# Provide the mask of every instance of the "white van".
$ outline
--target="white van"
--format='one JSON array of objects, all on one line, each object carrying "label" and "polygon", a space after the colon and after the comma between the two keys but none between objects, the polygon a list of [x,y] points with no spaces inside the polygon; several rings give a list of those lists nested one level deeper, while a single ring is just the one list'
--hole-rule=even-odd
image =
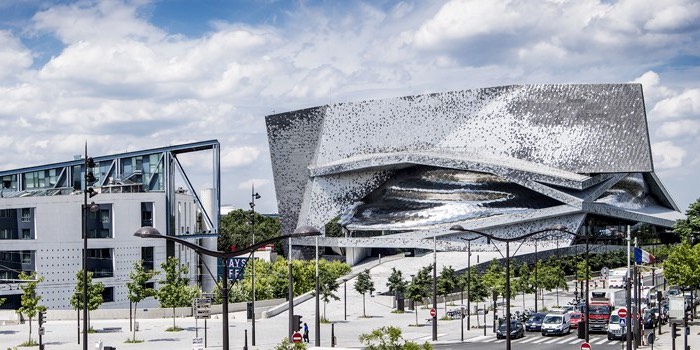
[{"label": "white van", "polygon": [[543,336],[552,334],[556,334],[561,335],[570,333],[570,313],[565,313],[561,314],[557,313],[551,313],[546,315],[542,322],[541,332]]}]

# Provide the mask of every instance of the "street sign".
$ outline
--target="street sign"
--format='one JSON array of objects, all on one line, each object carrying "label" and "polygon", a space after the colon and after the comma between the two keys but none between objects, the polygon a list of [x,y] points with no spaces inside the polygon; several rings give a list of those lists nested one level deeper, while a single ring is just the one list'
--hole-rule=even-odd
[{"label": "street sign", "polygon": [[581,350],[592,350],[592,348],[590,344],[586,342],[585,342],[581,344],[580,349]]},{"label": "street sign", "polygon": [[603,279],[607,279],[609,275],[609,269],[607,267],[603,267],[601,270],[601,276]]},{"label": "street sign", "polygon": [[620,326],[622,327],[626,327],[626,319],[624,318],[620,318],[619,323]]},{"label": "street sign", "polygon": [[433,307],[430,311],[430,316],[432,317],[436,317],[437,314],[435,309]]},{"label": "street sign", "polygon": [[223,259],[218,259],[218,275],[220,279],[225,270],[228,274],[228,279],[232,282],[243,278],[244,276],[245,268],[249,259],[245,257],[235,257],[227,259],[226,268],[224,268]]},{"label": "street sign", "polygon": [[625,308],[622,308],[618,309],[618,316],[621,318],[626,318],[627,316],[627,309]]},{"label": "street sign", "polygon": [[193,350],[202,350],[204,349],[204,345],[203,338],[199,337],[195,337],[192,341]]},{"label": "street sign", "polygon": [[211,299],[207,298],[197,298],[193,300],[194,315],[196,319],[206,319],[210,318],[211,308]]},{"label": "street sign", "polygon": [[295,332],[294,334],[293,332],[292,339],[293,343],[301,343],[302,341],[302,336],[299,332]]}]

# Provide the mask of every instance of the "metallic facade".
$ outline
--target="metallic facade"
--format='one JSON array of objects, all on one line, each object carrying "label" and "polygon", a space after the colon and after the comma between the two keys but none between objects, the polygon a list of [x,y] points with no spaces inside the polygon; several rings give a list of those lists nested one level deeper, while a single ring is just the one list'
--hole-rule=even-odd
[{"label": "metallic facade", "polygon": [[[266,116],[268,136],[283,233],[289,233],[302,224],[322,228],[335,218],[351,232],[380,230],[385,234],[375,237],[321,238],[322,245],[346,247],[400,247],[433,248],[424,238],[439,237],[439,249],[452,250],[450,243],[458,234],[447,230],[453,224],[506,237],[534,231],[560,223],[575,232],[602,218],[616,224],[643,222],[660,227],[670,227],[682,215],[654,173],[641,84],[597,84],[593,85],[542,85],[508,86],[328,105]],[[294,244],[309,244],[308,240],[300,240]]]}]

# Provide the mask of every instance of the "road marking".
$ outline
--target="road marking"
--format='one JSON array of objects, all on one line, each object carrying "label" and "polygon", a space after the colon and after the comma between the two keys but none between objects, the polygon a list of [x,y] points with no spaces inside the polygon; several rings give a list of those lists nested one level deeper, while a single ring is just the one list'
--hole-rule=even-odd
[{"label": "road marking", "polygon": [[[423,340],[425,341],[432,340],[432,335],[430,335],[423,337],[419,338],[419,340]],[[437,334],[437,338],[442,337],[440,336],[444,336],[447,334]]]},{"label": "road marking", "polygon": [[526,337],[528,338],[524,338],[518,343],[527,343],[532,342],[538,339],[539,338],[533,337]]},{"label": "road marking", "polygon": [[540,343],[548,339],[549,338],[547,338],[543,336],[542,337],[531,343],[534,343],[532,344],[536,343]]}]

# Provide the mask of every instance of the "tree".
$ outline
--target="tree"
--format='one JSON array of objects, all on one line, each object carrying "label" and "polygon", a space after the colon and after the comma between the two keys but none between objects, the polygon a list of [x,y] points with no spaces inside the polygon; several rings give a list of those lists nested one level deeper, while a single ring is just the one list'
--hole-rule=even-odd
[{"label": "tree", "polygon": [[[103,283],[100,282],[94,283],[92,279],[93,273],[88,271],[87,276],[87,285],[88,289],[87,292],[88,304],[87,302],[88,311],[93,311],[99,308],[99,307],[103,302],[103,298],[102,294],[105,288]],[[83,270],[81,269],[76,274],[76,279],[77,283],[73,294],[70,299],[70,304],[74,309],[79,310],[84,309],[83,298]],[[89,316],[88,319],[83,322],[89,322]]]},{"label": "tree", "polygon": [[444,300],[445,308],[445,315],[447,312],[447,295],[455,289],[457,285],[457,276],[454,269],[450,266],[444,266],[436,282],[438,294],[443,296]]},{"label": "tree", "polygon": [[332,298],[337,301],[341,299],[334,293],[339,289],[339,284],[337,280],[338,277],[334,276],[329,269],[321,269],[319,260],[319,298],[323,301],[324,305],[323,310],[323,319],[326,320],[326,307]]},{"label": "tree", "polygon": [[180,264],[175,257],[169,257],[163,264],[162,262],[161,267],[165,273],[165,279],[158,282],[162,285],[157,293],[157,298],[160,302],[160,306],[164,308],[172,308],[173,322],[173,326],[170,330],[175,331],[180,330],[175,324],[175,308],[191,306],[193,299],[199,291],[195,289],[188,287],[188,279],[182,276],[188,274],[188,269],[186,265]]},{"label": "tree", "polygon": [[372,350],[394,350],[409,349],[414,350],[423,349],[427,350],[432,349],[432,346],[426,342],[421,346],[416,343],[403,339],[401,329],[394,326],[385,326],[374,330],[368,334],[361,334],[359,337],[360,341],[365,345],[365,349]]},{"label": "tree", "polygon": [[686,212],[686,219],[677,221],[674,226],[674,232],[680,234],[685,241],[689,241],[694,238],[694,234],[700,233],[700,198],[694,202],[695,203],[690,204]]},{"label": "tree", "polygon": [[43,282],[44,276],[38,277],[35,271],[30,274],[26,274],[22,271],[19,275],[19,279],[23,281],[19,287],[22,291],[20,308],[15,313],[26,316],[29,320],[29,338],[27,344],[29,345],[33,344],[32,337],[32,319],[40,312],[46,312],[46,307],[39,304],[42,297],[36,295],[36,288],[39,283]]},{"label": "tree", "polygon": [[696,287],[700,282],[700,245],[691,246],[686,240],[674,248],[663,265],[663,274],[670,284],[681,286],[691,286]]},{"label": "tree", "polygon": [[[237,209],[228,213],[226,216],[222,217],[220,226],[221,234],[218,240],[218,249],[221,251],[230,251],[231,246],[240,247],[250,246],[253,243],[251,234],[252,228],[250,224],[253,217],[255,225],[255,240],[258,242],[279,235],[280,229],[280,223],[279,218],[268,217],[256,212],[254,214],[250,211],[241,209]],[[281,254],[282,250],[283,242],[277,242],[275,245],[275,251]]]},{"label": "tree", "polygon": [[374,287],[374,283],[372,280],[370,275],[369,270],[365,270],[357,275],[357,280],[354,286],[356,291],[361,294],[362,294],[363,298],[363,317],[366,317],[365,300],[365,294],[368,292],[372,293],[375,289]]},{"label": "tree", "polygon": [[389,275],[388,281],[386,285],[389,289],[389,291],[393,293],[394,297],[394,300],[396,300],[399,294],[403,294],[405,292],[408,282],[403,278],[402,271],[398,270],[394,267],[392,267],[392,271],[390,277]]},{"label": "tree", "polygon": [[[134,309],[134,317],[133,322],[136,323],[136,312],[138,303],[147,298],[155,296],[157,293],[155,289],[148,287],[148,281],[160,273],[154,270],[146,271],[143,266],[143,259],[133,263],[133,270],[129,273],[130,282],[127,282],[128,294],[128,298],[133,305]],[[135,327],[132,327],[133,333],[132,341],[136,342],[135,333]]]},{"label": "tree", "polygon": [[416,326],[418,326],[417,313],[418,315],[417,308],[417,301],[422,300],[430,295],[429,291],[426,285],[422,284],[417,277],[411,280],[406,289],[405,297],[410,299],[414,301],[414,306],[416,317]]},{"label": "tree", "polygon": [[518,276],[514,281],[514,287],[517,292],[522,294],[523,302],[523,309],[525,309],[525,296],[526,294],[534,292],[534,285],[533,281],[534,277],[531,275],[529,267],[527,263],[523,262],[520,266],[515,269],[517,271],[516,275]]}]

